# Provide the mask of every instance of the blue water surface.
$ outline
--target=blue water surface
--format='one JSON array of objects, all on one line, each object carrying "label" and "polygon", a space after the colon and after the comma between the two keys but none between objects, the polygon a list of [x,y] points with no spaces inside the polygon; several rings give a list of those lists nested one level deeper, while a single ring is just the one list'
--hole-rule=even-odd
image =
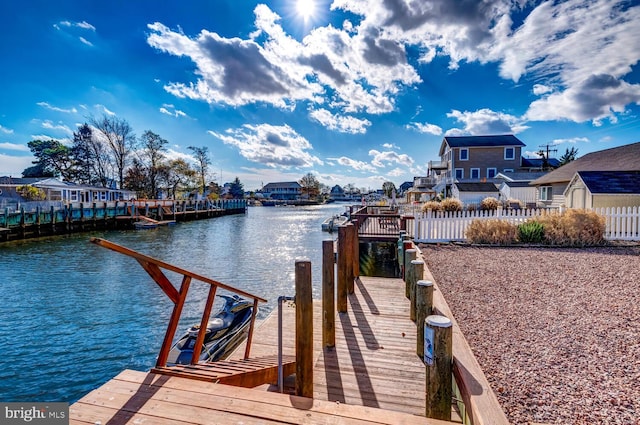
[{"label": "blue water surface", "polygon": [[[296,258],[303,257],[311,259],[314,298],[320,298],[322,241],[336,236],[321,231],[321,223],[327,217],[345,210],[345,205],[330,204],[310,207],[251,207],[246,214],[181,223],[152,230],[95,232],[4,243],[0,244],[0,343],[3,348],[0,371],[0,401],[62,401],[72,403],[115,376],[124,369],[147,370],[154,366],[173,305],[134,259],[89,243],[89,237],[100,237],[255,294],[270,301],[262,307],[259,318],[264,318],[275,308],[279,295],[294,295],[294,267]],[[192,324],[199,322],[209,286],[193,281],[177,334]],[[170,280],[179,288],[181,276],[168,273]],[[216,310],[223,301],[217,301]]]}]

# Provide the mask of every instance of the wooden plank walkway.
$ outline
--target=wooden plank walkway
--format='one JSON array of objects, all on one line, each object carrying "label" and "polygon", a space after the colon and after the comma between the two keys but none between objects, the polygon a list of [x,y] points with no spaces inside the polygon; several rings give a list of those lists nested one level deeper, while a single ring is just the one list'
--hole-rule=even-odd
[{"label": "wooden plank walkway", "polygon": [[[356,283],[354,294],[349,296],[348,313],[336,315],[336,347],[332,350],[322,350],[322,302],[314,300],[314,399],[276,393],[276,386],[267,384],[250,389],[185,378],[126,370],[70,407],[70,424],[114,424],[137,423],[170,424],[299,424],[303,423],[318,424],[419,424],[442,425],[451,423],[425,418],[425,372],[421,360],[415,355],[416,327],[409,319],[409,302],[404,296],[404,282],[399,279],[361,277]],[[273,312],[255,331],[250,358],[277,355],[277,312]],[[283,351],[285,355],[295,355],[295,307],[285,305],[283,309]],[[235,350],[230,359],[241,359],[244,353],[244,343]]]}]

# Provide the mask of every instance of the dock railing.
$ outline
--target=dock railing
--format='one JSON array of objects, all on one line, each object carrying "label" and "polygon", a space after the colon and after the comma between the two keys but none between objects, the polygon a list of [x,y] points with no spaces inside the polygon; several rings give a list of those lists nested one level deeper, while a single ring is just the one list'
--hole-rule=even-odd
[{"label": "dock railing", "polygon": [[[199,359],[217,289],[220,288],[253,300],[253,310],[248,333],[244,359],[249,358],[252,338],[258,309],[258,303],[268,301],[260,297],[198,274],[143,254],[110,241],[98,238],[90,238],[91,242],[97,245],[131,257],[138,261],[142,267],[158,285],[174,304],[173,310],[156,364],[160,368],[166,366],[169,354],[189,288],[192,280],[197,280],[210,285],[209,292],[202,316],[199,330],[191,360],[192,365],[197,364]],[[164,273],[162,269],[182,275],[181,288],[177,290]]]}]

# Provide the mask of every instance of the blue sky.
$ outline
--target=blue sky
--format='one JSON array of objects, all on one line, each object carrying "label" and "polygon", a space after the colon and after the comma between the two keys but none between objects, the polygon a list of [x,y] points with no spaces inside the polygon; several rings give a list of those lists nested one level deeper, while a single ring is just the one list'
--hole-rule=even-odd
[{"label": "blue sky", "polygon": [[249,191],[269,182],[298,180],[309,171],[328,186],[352,184],[364,188],[379,188],[385,180],[398,184],[426,173],[428,161],[436,159],[444,135],[515,134],[532,154],[542,145],[553,144],[560,154],[575,146],[580,154],[640,141],[640,5],[636,2],[605,0],[550,2],[491,0],[315,0],[259,2],[246,0],[116,1],[5,1],[0,2],[0,175],[18,176],[33,161],[26,143],[37,138],[66,139],[91,116],[113,115],[128,120],[137,136],[150,129],[170,142],[169,157],[189,157],[187,146],[207,146],[212,156],[213,178],[222,183],[238,176]]}]

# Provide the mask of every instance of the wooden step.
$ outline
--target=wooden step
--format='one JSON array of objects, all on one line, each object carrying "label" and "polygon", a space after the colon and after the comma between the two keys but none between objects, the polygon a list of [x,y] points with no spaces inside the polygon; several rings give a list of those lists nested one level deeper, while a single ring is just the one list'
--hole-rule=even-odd
[{"label": "wooden step", "polygon": [[[182,377],[192,379],[250,388],[265,384],[276,384],[278,376],[278,360],[276,355],[238,360],[223,360],[215,362],[201,363],[194,365],[177,365],[152,368],[151,373]],[[285,377],[295,373],[296,364],[295,356],[283,356],[283,376]]]}]

